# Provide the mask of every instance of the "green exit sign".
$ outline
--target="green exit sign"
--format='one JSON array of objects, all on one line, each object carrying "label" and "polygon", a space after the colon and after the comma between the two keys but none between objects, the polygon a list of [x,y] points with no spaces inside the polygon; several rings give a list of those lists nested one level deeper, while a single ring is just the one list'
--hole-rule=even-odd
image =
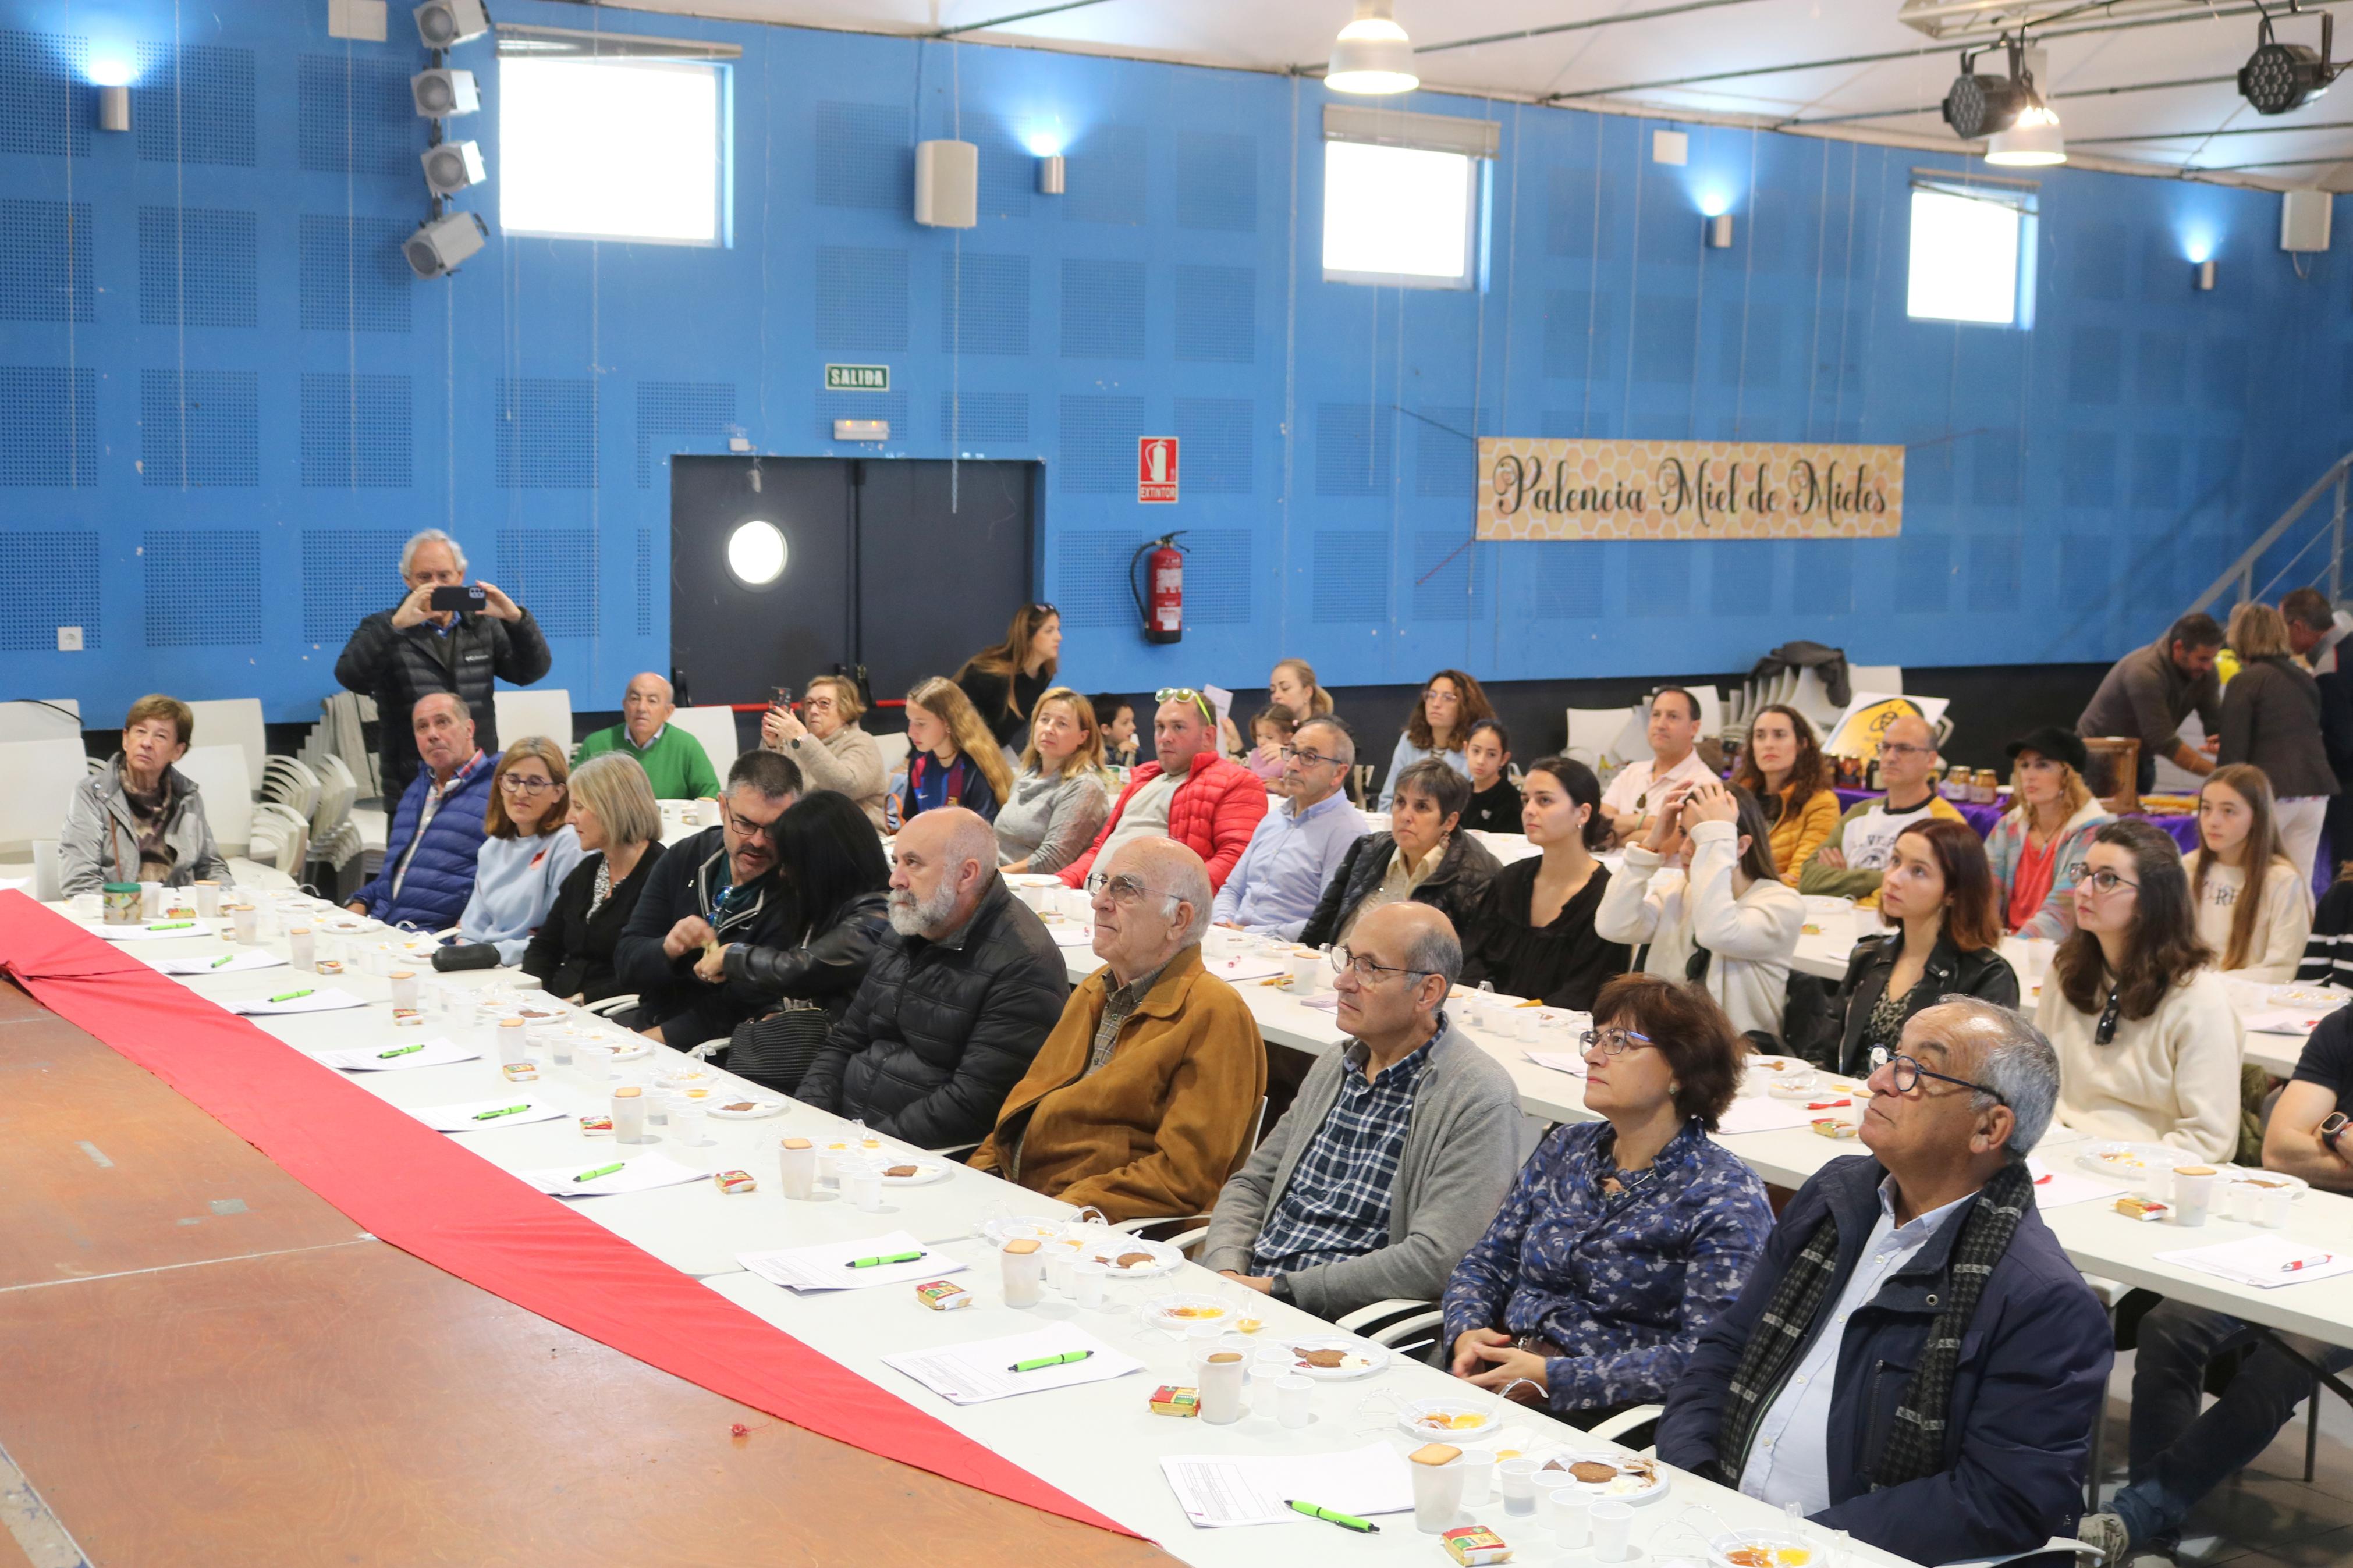
[{"label": "green exit sign", "polygon": [[825,388],[829,391],[871,392],[888,392],[890,385],[890,369],[884,365],[828,364],[825,368]]}]

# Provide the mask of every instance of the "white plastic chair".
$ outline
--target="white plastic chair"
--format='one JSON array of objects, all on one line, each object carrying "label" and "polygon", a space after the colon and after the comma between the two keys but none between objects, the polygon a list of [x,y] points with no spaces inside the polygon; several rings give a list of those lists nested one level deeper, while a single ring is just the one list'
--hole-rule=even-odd
[{"label": "white plastic chair", "polygon": [[523,737],[537,735],[550,739],[568,756],[574,743],[571,697],[565,689],[498,689],[492,694],[497,731],[501,746],[510,746]]},{"label": "white plastic chair", "polygon": [[1597,709],[1571,708],[1566,709],[1567,727],[1566,755],[1596,768],[1609,752],[1629,717],[1627,708]]},{"label": "white plastic chair", "polygon": [[74,792],[93,772],[78,731],[74,736],[0,743],[0,853],[26,856],[34,840],[58,840]]},{"label": "white plastic chair", "polygon": [[258,783],[266,776],[267,751],[262,706],[259,698],[195,700],[187,703],[195,719],[190,742],[206,746],[231,744],[240,747],[246,754],[248,780]]},{"label": "white plastic chair", "polygon": [[242,746],[233,743],[191,747],[175,765],[200,788],[211,831],[224,857],[243,856],[252,842],[255,810],[251,776]]},{"label": "white plastic chair", "polygon": [[670,721],[700,742],[715,773],[723,780],[743,749],[738,739],[736,716],[732,708],[720,705],[679,709]]},{"label": "white plastic chair", "polygon": [[69,698],[38,700],[16,700],[0,702],[0,743],[11,744],[41,740],[69,740],[79,743],[82,733],[78,700]]},{"label": "white plastic chair", "polygon": [[1898,665],[1849,665],[1850,689],[1854,691],[1868,691],[1900,696],[1905,693],[1903,668]]},{"label": "white plastic chair", "polygon": [[1411,1338],[1429,1335],[1443,1322],[1443,1310],[1436,1302],[1404,1299],[1390,1299],[1371,1303],[1336,1320],[1335,1326],[1392,1350]]},{"label": "white plastic chair", "polygon": [[268,758],[261,777],[261,801],[283,805],[307,821],[315,815],[323,789],[322,779],[310,766],[298,758],[280,755]]},{"label": "white plastic chair", "polygon": [[357,783],[351,770],[340,756],[329,752],[318,757],[316,774],[320,782],[320,793],[311,811],[311,838],[320,845],[340,834],[348,822],[358,794]]},{"label": "white plastic chair", "polygon": [[909,742],[904,731],[890,733],[879,733],[874,736],[886,776],[904,772],[910,750]]}]

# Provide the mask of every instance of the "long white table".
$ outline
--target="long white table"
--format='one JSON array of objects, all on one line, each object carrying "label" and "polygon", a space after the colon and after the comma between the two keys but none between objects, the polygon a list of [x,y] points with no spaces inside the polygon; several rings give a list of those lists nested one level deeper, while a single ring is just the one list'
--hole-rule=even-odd
[{"label": "long white table", "polygon": [[[1052,1295],[1037,1310],[1004,1306],[992,1250],[976,1230],[992,1214],[1065,1218],[1067,1206],[967,1169],[933,1184],[888,1191],[885,1213],[861,1215],[839,1199],[791,1204],[774,1190],[777,1138],[839,1132],[840,1120],[794,1103],[775,1120],[711,1122],[712,1147],[686,1151],[667,1142],[630,1148],[582,1135],[569,1120],[455,1135],[483,1160],[511,1172],[577,1162],[586,1167],[649,1152],[753,1172],[762,1189],[731,1197],[705,1180],[630,1195],[569,1200],[592,1218],[874,1383],[1189,1562],[1222,1568],[1292,1563],[1309,1552],[1371,1562],[1436,1562],[1435,1542],[1413,1530],[1409,1516],[1385,1516],[1378,1537],[1356,1536],[1305,1519],[1268,1527],[1197,1530],[1181,1514],[1158,1467],[1165,1455],[1272,1455],[1339,1451],[1383,1439],[1403,1453],[1420,1442],[1364,1407],[1370,1398],[1461,1397],[1462,1385],[1428,1364],[1400,1359],[1365,1379],[1314,1388],[1311,1426],[1295,1431],[1275,1424],[1262,1385],[1252,1384],[1252,1412],[1228,1427],[1150,1415],[1145,1397],[1157,1384],[1191,1382],[1183,1345],[1138,1318],[1143,1300],[1178,1290],[1219,1292],[1240,1303],[1241,1289],[1188,1263],[1161,1280],[1116,1282],[1104,1310],[1087,1311]],[[883,1353],[994,1337],[1067,1320],[1145,1363],[1139,1375],[960,1408],[881,1363]],[[801,1298],[740,1268],[736,1253],[853,1238],[901,1227],[971,1268],[960,1279],[979,1299],[970,1310],[943,1314],[923,1310],[903,1286]],[[529,1087],[506,1084],[487,1026],[465,1039],[484,1048],[484,1058],[448,1066],[349,1075],[361,1089],[411,1109],[527,1091],[577,1114],[606,1109],[614,1077],[642,1078],[682,1058],[665,1047],[640,1062],[549,1070]],[[349,973],[333,983],[368,1001],[364,1009],[253,1019],[264,1031],[301,1053],[406,1044],[452,1034],[448,1014],[429,1012],[424,1028],[394,1026],[386,979]],[[1702,1503],[1733,1529],[1781,1527],[1778,1511],[1695,1478],[1675,1473],[1667,1495],[1636,1509],[1631,1533],[1642,1564],[1704,1553],[1683,1520],[1686,1504]],[[1481,1447],[1608,1448],[1523,1406],[1508,1406],[1500,1433],[1478,1439]],[[298,972],[279,967],[182,980],[194,993],[224,1004],[282,993]],[[1559,1552],[1540,1517],[1507,1518],[1499,1500],[1461,1517],[1496,1527],[1524,1562],[1548,1562]],[[1265,1298],[1248,1296],[1271,1341],[1331,1326]],[[133,957],[231,952],[220,937],[125,944]],[[487,988],[513,972],[431,976],[436,984]],[[1858,1545],[1847,1562],[1873,1568],[1902,1560]],[[721,1074],[724,1089],[762,1092]]]}]

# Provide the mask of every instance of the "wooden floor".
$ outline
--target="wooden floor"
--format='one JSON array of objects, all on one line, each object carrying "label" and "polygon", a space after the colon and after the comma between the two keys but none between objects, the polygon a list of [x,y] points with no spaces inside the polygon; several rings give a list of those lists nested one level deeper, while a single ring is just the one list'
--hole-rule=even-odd
[{"label": "wooden floor", "polygon": [[[1168,1561],[1152,1545],[1068,1522],[778,1422],[568,1331],[369,1237],[249,1146],[143,1071],[0,982],[0,1568],[145,1568],[163,1563],[269,1565],[594,1565],[658,1568],[766,1563],[1145,1564]],[[9,1461],[46,1506],[46,1516],[7,1494]]]}]

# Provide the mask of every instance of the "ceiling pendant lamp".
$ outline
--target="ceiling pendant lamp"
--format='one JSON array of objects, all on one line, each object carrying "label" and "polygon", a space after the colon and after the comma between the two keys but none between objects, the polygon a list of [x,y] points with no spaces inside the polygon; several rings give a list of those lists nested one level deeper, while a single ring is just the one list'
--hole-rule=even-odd
[{"label": "ceiling pendant lamp", "polygon": [[2038,96],[2020,112],[2010,125],[1989,137],[1984,155],[1987,163],[2000,166],[2047,166],[2065,163],[2067,158],[2059,117]]},{"label": "ceiling pendant lamp", "polygon": [[1354,19],[1339,32],[1328,62],[1325,84],[1332,90],[1360,95],[1391,95],[1411,91],[1420,84],[1413,67],[1412,47],[1407,34],[1392,18],[1392,0],[1356,0]]}]

